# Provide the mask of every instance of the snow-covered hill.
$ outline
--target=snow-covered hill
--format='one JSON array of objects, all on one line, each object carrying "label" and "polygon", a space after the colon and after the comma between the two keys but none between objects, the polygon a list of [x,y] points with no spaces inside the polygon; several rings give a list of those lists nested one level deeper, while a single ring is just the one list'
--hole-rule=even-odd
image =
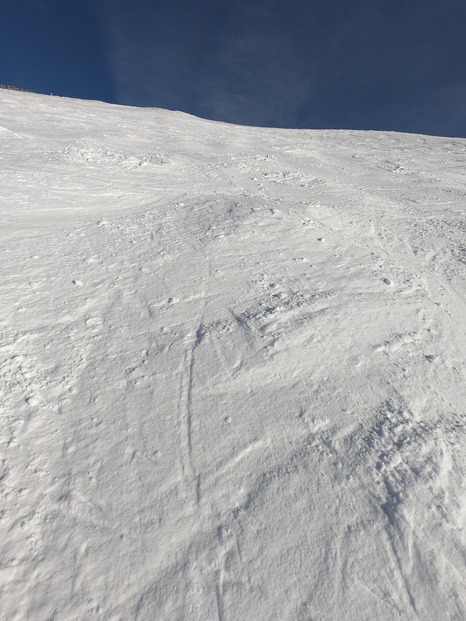
[{"label": "snow-covered hill", "polygon": [[270,130],[223,125],[164,110],[128,108],[0,90],[0,246],[1,406],[0,607],[2,619],[222,621],[465,619],[466,612],[466,140],[375,132]]}]

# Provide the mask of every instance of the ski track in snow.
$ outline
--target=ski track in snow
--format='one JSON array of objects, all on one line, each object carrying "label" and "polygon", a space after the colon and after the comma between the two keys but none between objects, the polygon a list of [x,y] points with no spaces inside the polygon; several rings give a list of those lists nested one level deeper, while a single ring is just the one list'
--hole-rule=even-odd
[{"label": "ski track in snow", "polygon": [[4,91],[0,93],[1,272],[0,287],[1,537],[0,608],[5,619],[271,620],[462,619],[466,617],[465,366],[466,336],[466,140],[379,132],[272,130],[225,125],[162,110],[138,109]]}]

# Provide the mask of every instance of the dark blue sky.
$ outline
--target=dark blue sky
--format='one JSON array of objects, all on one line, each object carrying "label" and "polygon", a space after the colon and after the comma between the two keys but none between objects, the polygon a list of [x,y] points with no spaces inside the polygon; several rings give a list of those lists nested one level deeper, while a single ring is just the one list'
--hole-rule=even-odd
[{"label": "dark blue sky", "polygon": [[40,92],[140,106],[153,106],[185,111],[202,117],[243,124],[285,127],[366,129],[403,131],[466,137],[466,0],[182,0],[1,0],[2,35],[0,39],[0,82]]}]

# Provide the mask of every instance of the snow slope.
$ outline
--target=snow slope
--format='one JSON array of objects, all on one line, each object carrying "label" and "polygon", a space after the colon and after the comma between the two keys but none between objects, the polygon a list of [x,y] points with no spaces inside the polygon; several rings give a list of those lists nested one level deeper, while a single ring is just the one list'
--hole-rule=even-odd
[{"label": "snow slope", "polygon": [[208,620],[283,620],[466,619],[466,364],[466,140],[376,132],[271,130],[223,125],[164,110],[128,108],[0,90],[0,247],[1,405],[0,607],[3,619]]}]

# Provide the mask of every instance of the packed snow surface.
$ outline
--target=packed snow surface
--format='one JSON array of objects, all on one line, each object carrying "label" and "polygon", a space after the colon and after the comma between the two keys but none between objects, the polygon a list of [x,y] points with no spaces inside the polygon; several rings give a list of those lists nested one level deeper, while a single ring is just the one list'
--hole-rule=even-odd
[{"label": "packed snow surface", "polygon": [[2,619],[57,620],[317,621],[466,618],[466,140],[379,132],[272,130],[225,125],[163,110],[129,108],[6,91],[0,91],[0,246],[1,406],[0,607]]}]

